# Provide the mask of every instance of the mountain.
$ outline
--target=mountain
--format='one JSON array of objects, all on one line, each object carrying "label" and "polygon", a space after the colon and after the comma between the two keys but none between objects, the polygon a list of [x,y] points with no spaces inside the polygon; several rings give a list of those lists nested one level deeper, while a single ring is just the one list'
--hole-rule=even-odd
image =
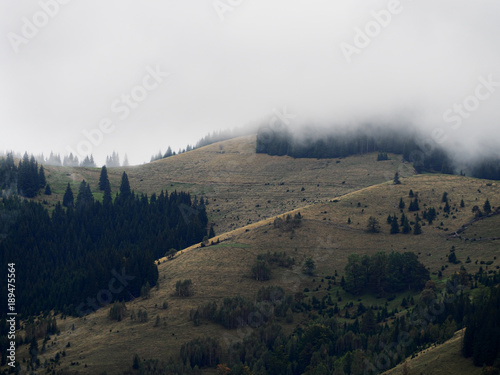
[{"label": "mountain", "polygon": [[[306,366],[305,373],[319,373],[319,367],[342,362],[352,374],[373,363],[380,370],[385,369],[370,357],[371,363],[354,360],[362,354],[354,349],[349,355],[341,348],[348,343],[339,337],[333,346],[341,355],[329,355],[328,345],[314,342],[326,333],[322,331],[328,319],[335,318],[337,326],[329,330],[347,330],[368,320],[367,309],[376,313],[381,336],[393,334],[394,326],[407,326],[410,313],[425,305],[425,293],[438,295],[466,272],[465,285],[495,273],[500,265],[498,256],[500,186],[497,182],[460,176],[433,174],[415,174],[411,164],[401,162],[400,156],[391,154],[388,161],[377,161],[377,153],[338,159],[299,159],[255,153],[255,136],[250,136],[217,143],[141,166],[108,170],[113,192],[117,191],[121,174],[126,169],[132,190],[143,193],[183,190],[208,200],[207,213],[216,230],[216,235],[207,242],[179,250],[172,259],[159,258],[157,286],[150,291],[148,299],[141,297],[127,303],[121,321],[110,319],[110,309],[117,306],[107,306],[83,317],[57,316],[58,335],[52,335],[44,344],[42,337],[38,342],[38,359],[67,374],[135,374],[132,359],[136,353],[144,374],[158,373],[179,360],[182,346],[198,338],[219,341],[221,351],[212,353],[225,364],[235,359],[225,351],[258,336],[265,341],[268,334],[279,326],[281,337],[291,337],[290,342],[269,341],[267,352],[245,350],[248,366],[273,366],[281,363],[279,358],[295,341],[298,346],[311,335],[310,352],[302,350],[302,363]],[[373,256],[380,252],[413,253],[429,272],[433,284],[426,285],[424,292],[411,288],[402,292],[386,292],[378,295],[364,290],[359,294],[351,294],[342,286],[352,254]],[[226,298],[241,297],[250,306],[258,306],[250,325],[237,329],[229,329],[207,318],[193,319],[198,308],[214,302],[221,306]],[[434,324],[423,328],[414,322],[403,350],[414,351],[436,335],[435,341],[444,341],[465,323],[446,320],[457,313],[436,311]],[[49,197],[38,197],[49,207],[61,198],[68,181],[78,185],[83,178],[97,191],[99,169],[46,167],[46,176],[55,194]],[[386,218],[396,215],[399,221],[405,213],[411,233],[392,234]],[[268,306],[259,302],[258,292],[264,287],[280,287],[287,297],[264,299]],[[267,263],[271,273],[269,281],[257,281],[253,276],[253,268],[260,260]],[[176,283],[191,279],[191,296],[179,297]],[[29,360],[29,345],[18,346],[17,359]],[[302,270],[309,257],[314,261],[316,268],[310,276]],[[492,214],[477,215],[487,199],[491,202]],[[367,229],[370,218],[375,218],[380,229],[377,234]],[[225,373],[210,365],[199,373],[208,374]],[[414,234],[418,213],[422,234]],[[401,184],[394,185],[393,178],[397,171],[401,177]],[[416,197],[419,205],[418,210],[408,211]],[[281,315],[275,312],[288,304],[292,307]],[[246,319],[247,315],[240,310],[234,318]],[[436,216],[430,224],[430,209],[434,209]],[[371,351],[378,347],[379,341],[370,343]],[[422,328],[422,336],[410,336]],[[105,281],[101,287],[106,291],[109,283]],[[289,371],[285,361],[281,371]],[[454,345],[452,356],[460,349]],[[478,295],[475,288],[470,295]]]}]

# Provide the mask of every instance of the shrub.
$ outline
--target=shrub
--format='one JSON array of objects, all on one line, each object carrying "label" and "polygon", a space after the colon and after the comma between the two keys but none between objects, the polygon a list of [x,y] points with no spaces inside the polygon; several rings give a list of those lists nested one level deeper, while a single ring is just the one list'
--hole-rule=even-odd
[{"label": "shrub", "polygon": [[192,295],[193,294],[192,287],[192,283],[191,279],[181,281],[181,280],[176,281],[176,287],[175,285],[176,291],[176,295],[180,297],[187,297]]}]

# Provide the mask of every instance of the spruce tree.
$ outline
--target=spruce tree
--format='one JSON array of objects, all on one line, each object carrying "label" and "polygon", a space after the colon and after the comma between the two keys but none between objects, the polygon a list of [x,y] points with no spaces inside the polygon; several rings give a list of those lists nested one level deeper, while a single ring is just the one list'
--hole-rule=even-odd
[{"label": "spruce tree", "polygon": [[483,207],[484,212],[487,214],[491,213],[491,207],[490,203],[488,199],[486,199],[486,200]]},{"label": "spruce tree", "polygon": [[391,227],[390,234],[396,234],[400,231],[397,217],[394,215],[391,223]]},{"label": "spruce tree", "polygon": [[50,195],[52,194],[51,189],[49,184],[48,183],[45,187],[45,191],[44,194],[46,195]]},{"label": "spruce tree", "polygon": [[379,233],[380,231],[380,226],[378,221],[375,217],[371,216],[370,215],[367,226],[367,231],[371,233]]},{"label": "spruce tree", "polygon": [[400,177],[399,178],[399,174],[397,171],[394,176],[393,184],[398,185],[396,184],[401,184]]},{"label": "spruce tree", "polygon": [[93,202],[93,196],[91,192],[89,184],[86,183],[85,180],[82,180],[76,200],[76,207],[80,209],[83,209],[87,207],[90,207]]},{"label": "spruce tree", "polygon": [[449,213],[450,211],[450,207],[448,202],[447,200],[443,210],[445,213]]},{"label": "spruce tree", "polygon": [[444,192],[442,198],[442,203],[448,202],[448,193],[446,192]]},{"label": "spruce tree", "polygon": [[399,207],[400,209],[404,209],[405,207],[405,203],[403,199],[404,198],[400,198]]},{"label": "spruce tree", "polygon": [[46,186],[46,179],[44,171],[44,169],[43,165],[41,165],[39,171],[38,175],[38,179],[39,187],[40,189]]},{"label": "spruce tree", "polygon": [[210,238],[208,239],[215,237],[215,234],[214,229],[212,224],[210,227],[208,238]]},{"label": "spruce tree", "polygon": [[105,187],[110,185],[108,177],[107,170],[106,166],[104,165],[101,169],[101,171],[99,181],[99,190],[103,190],[103,191],[107,188]]},{"label": "spruce tree", "polygon": [[411,227],[407,218],[405,218],[403,225],[403,227],[402,232],[406,234],[411,232]]},{"label": "spruce tree", "polygon": [[121,181],[120,190],[120,197],[122,200],[127,199],[131,196],[131,191],[129,182],[127,174],[124,172],[123,172]]},{"label": "spruce tree", "polygon": [[73,193],[71,189],[70,183],[68,183],[65,193],[63,197],[63,206],[68,207],[73,207],[74,203],[74,198]]},{"label": "spruce tree", "polygon": [[104,190],[103,200],[103,204],[106,206],[112,203],[112,199],[110,186],[108,182]]}]

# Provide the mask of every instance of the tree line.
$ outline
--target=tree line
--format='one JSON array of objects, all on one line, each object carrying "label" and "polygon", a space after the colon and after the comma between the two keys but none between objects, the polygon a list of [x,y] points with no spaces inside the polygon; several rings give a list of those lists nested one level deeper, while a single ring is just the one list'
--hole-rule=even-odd
[{"label": "tree line", "polygon": [[408,252],[403,253],[393,252],[387,254],[383,252],[379,252],[371,256],[365,255],[353,254],[349,255],[347,264],[345,268],[345,278],[344,289],[353,294],[358,295],[366,292],[370,292],[379,296],[384,296],[388,293],[397,293],[405,291],[417,291],[422,290],[426,282],[430,277],[429,272],[422,263],[419,262],[417,257],[414,253]]},{"label": "tree line", "polygon": [[[387,153],[401,154],[404,161],[412,162],[417,172],[455,174],[455,169],[451,155],[443,148],[437,145],[431,149],[423,146],[425,143],[423,137],[417,132],[403,128],[399,129],[384,128],[371,125],[364,125],[353,129],[341,128],[334,130],[322,130],[312,127],[302,130],[302,134],[296,135],[284,126],[278,128],[270,126],[261,127],[257,133],[256,152],[281,156],[286,155],[296,158],[340,158],[355,155],[378,152],[377,161],[389,160]],[[473,162],[466,166],[473,177],[488,179],[500,180],[500,168],[499,158],[495,157]],[[317,136],[318,132],[323,135]]]},{"label": "tree line", "polygon": [[43,166],[39,166],[33,155],[29,156],[26,152],[16,167],[12,152],[10,153],[4,158],[0,159],[0,193],[8,195],[13,194],[17,194],[29,198],[35,197],[47,184]]}]

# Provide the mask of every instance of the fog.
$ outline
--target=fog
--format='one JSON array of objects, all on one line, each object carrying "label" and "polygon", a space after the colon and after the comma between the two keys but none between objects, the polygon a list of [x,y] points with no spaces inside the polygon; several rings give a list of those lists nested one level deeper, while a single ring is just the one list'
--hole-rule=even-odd
[{"label": "fog", "polygon": [[145,2],[127,0],[87,1],[47,0],[27,2],[4,0],[0,5],[0,149],[49,154],[50,150],[63,154],[73,150],[81,157],[87,149],[100,165],[115,150],[122,156],[126,153],[131,164],[147,162],[151,156],[171,145],[174,150],[192,144],[209,132],[272,120],[276,111],[286,111],[293,115],[290,126],[306,123],[316,123],[328,126],[369,122],[418,127],[429,139],[449,147],[459,142],[463,157],[477,156],[496,145],[494,140],[499,139],[500,95],[499,1],[489,0],[472,2],[463,0],[419,1],[244,0],[188,1],[152,0]]}]

